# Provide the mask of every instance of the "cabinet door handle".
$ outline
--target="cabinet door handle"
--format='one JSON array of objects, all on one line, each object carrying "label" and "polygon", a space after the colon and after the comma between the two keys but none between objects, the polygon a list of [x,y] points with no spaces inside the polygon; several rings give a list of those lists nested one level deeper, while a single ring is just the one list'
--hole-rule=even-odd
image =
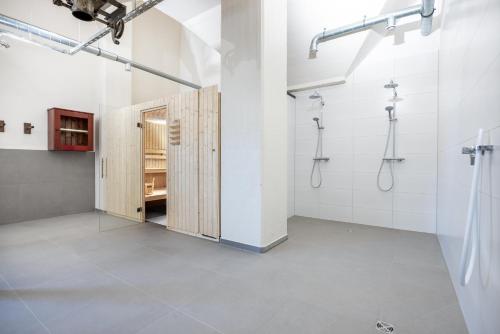
[{"label": "cabinet door handle", "polygon": [[104,177],[104,158],[101,158],[101,179],[105,178]]}]

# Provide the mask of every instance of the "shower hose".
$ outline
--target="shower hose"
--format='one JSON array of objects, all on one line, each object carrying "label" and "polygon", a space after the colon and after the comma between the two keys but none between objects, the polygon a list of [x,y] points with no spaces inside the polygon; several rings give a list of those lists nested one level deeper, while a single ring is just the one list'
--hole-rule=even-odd
[{"label": "shower hose", "polygon": [[[382,161],[381,162],[377,177],[377,185],[378,189],[384,192],[387,192],[393,189],[394,184],[393,161],[387,161],[383,159],[387,157],[387,152],[388,152],[391,135],[394,136],[393,131],[394,127],[393,125],[394,121],[390,121],[388,131],[385,147]],[[389,168],[391,180],[391,182],[389,186],[384,188],[381,184],[381,175],[384,165],[386,162],[389,164]]]}]

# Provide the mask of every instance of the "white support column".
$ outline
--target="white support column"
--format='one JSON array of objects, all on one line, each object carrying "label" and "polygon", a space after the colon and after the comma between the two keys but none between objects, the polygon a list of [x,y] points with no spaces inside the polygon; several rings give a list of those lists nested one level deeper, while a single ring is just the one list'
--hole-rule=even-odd
[{"label": "white support column", "polygon": [[285,240],[287,233],[287,104],[286,96],[287,40],[286,0],[222,0],[222,40],[221,53],[222,59],[221,88],[222,92],[221,119],[222,184],[221,219],[221,230],[223,242],[232,243],[258,251],[265,251],[277,242]]}]

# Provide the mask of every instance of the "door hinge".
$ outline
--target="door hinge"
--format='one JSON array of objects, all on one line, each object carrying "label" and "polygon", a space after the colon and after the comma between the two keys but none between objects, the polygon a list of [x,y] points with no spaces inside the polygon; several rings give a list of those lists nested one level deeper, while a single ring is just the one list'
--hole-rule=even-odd
[{"label": "door hinge", "polygon": [[137,126],[138,128],[142,128],[143,127],[142,123],[138,122],[137,121]]},{"label": "door hinge", "polygon": [[138,207],[137,210],[137,212],[142,212],[143,207],[142,209],[142,207]]}]

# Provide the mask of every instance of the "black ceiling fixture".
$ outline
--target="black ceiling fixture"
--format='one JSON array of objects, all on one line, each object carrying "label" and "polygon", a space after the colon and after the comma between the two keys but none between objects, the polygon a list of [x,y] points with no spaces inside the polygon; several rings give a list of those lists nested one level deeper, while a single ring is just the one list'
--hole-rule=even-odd
[{"label": "black ceiling fixture", "polygon": [[53,0],[54,5],[66,7],[72,11],[72,15],[76,18],[86,22],[97,21],[107,25],[111,30],[113,42],[119,45],[119,40],[123,34],[125,24],[123,20],[126,14],[126,6],[115,0]]}]

